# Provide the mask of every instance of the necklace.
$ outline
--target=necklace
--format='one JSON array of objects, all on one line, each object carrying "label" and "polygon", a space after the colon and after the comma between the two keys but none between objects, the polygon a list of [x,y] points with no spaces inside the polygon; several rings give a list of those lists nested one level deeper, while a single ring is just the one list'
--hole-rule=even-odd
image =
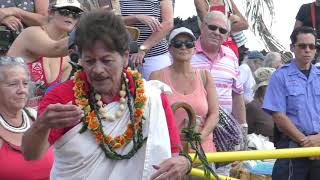
[{"label": "necklace", "polygon": [[[83,126],[79,133],[82,133],[88,129],[92,132],[95,137],[96,142],[102,149],[107,157],[111,159],[121,160],[122,159],[130,159],[143,145],[147,139],[143,137],[142,127],[143,123],[142,124],[145,102],[146,104],[147,99],[144,88],[144,82],[139,72],[134,70],[128,69],[122,76],[123,87],[125,94],[121,93],[123,99],[126,94],[127,100],[127,106],[125,106],[129,109],[130,117],[129,115],[130,121],[124,133],[115,137],[105,133],[103,129],[103,124],[100,116],[99,115],[99,109],[102,107],[96,103],[101,100],[101,96],[93,94],[94,90],[91,86],[90,91],[86,92],[84,89],[84,83],[80,77],[81,70],[78,70],[75,74],[73,91],[74,90],[75,103],[84,111],[84,116],[82,120]],[[123,147],[130,143],[130,142],[134,143],[131,149],[128,153],[123,155],[116,152],[115,150]],[[134,86],[134,90],[133,95],[130,91],[128,85],[129,79],[125,76],[127,76],[133,79]]]},{"label": "necklace", "polygon": [[0,124],[7,130],[14,133],[23,133],[29,129],[30,127],[30,122],[28,116],[26,112],[22,110],[22,124],[18,127],[12,125],[6,121],[4,117],[0,114]]},{"label": "necklace", "polygon": [[[119,109],[119,110],[113,114],[111,114],[111,115],[107,113],[105,108],[103,107],[107,106],[101,101],[101,97],[102,98],[100,94],[95,94],[95,98],[97,101],[98,111],[100,116],[101,114],[102,118],[102,119],[112,121],[116,121],[114,120],[119,119],[123,116],[126,106],[125,107],[127,99],[125,98],[126,94],[125,87],[126,89],[126,85],[123,83],[121,87],[121,89],[119,93],[120,97],[119,104],[120,102]],[[125,82],[128,82],[128,80],[129,79],[125,78]],[[123,76],[126,77],[126,75],[127,74],[123,73]]]}]

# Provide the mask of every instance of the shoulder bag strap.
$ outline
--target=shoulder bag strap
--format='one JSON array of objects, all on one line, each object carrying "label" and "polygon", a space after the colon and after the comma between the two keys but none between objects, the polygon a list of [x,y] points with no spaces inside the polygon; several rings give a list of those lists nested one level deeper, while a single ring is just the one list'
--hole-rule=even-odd
[{"label": "shoulder bag strap", "polygon": [[310,10],[311,13],[312,25],[315,31],[316,27],[316,23],[315,14],[315,2],[314,2],[312,3],[311,3],[310,7],[311,5],[311,12]]},{"label": "shoulder bag strap", "polygon": [[205,87],[206,85],[206,75],[205,70],[200,70],[200,74],[203,86]]}]

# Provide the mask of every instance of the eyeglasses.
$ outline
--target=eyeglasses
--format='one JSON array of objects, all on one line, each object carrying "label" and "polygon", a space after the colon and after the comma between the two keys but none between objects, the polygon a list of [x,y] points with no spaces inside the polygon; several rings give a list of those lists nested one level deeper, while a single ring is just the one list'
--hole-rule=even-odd
[{"label": "eyeglasses", "polygon": [[216,31],[218,29],[220,33],[221,34],[225,34],[229,31],[227,29],[214,25],[206,24],[209,30],[210,29],[212,31]]},{"label": "eyeglasses", "polygon": [[312,50],[316,49],[316,45],[314,44],[308,44],[302,43],[300,44],[296,44],[294,45],[299,47],[299,48],[304,50],[307,49],[308,46],[310,50]]},{"label": "eyeglasses", "polygon": [[72,15],[73,18],[76,19],[80,18],[80,17],[82,13],[83,12],[75,12],[71,10],[63,8],[59,8],[61,9],[56,9],[57,12],[62,16],[67,16],[65,17]]},{"label": "eyeglasses", "polygon": [[184,45],[185,47],[189,49],[194,47],[195,46],[194,41],[190,40],[183,41],[179,40],[173,40],[172,42],[171,40],[171,45],[175,48],[180,48]]}]

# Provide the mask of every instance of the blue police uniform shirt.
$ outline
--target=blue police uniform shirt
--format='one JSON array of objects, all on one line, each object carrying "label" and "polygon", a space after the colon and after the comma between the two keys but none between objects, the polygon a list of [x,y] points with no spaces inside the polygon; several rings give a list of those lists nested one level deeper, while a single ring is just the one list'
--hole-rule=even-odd
[{"label": "blue police uniform shirt", "polygon": [[306,135],[316,134],[320,132],[320,70],[313,65],[311,65],[310,73],[308,78],[299,70],[294,59],[293,59],[290,64],[286,64],[273,73],[268,85],[264,99],[263,105],[262,107],[267,113],[271,114],[274,112],[280,112],[285,113],[299,130]]}]

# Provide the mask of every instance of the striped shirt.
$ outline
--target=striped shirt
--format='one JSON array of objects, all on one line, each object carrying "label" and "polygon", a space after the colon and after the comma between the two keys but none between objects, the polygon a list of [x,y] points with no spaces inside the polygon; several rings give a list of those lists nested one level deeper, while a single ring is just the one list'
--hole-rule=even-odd
[{"label": "striped shirt", "polygon": [[[121,14],[123,16],[127,16],[141,14],[145,15],[152,16],[159,20],[160,24],[162,21],[161,16],[161,12],[160,1],[158,0],[120,0],[120,4]],[[168,44],[166,39],[164,38],[155,46],[151,48],[148,52],[145,57],[151,57],[161,55],[167,52],[168,50]],[[138,22],[130,26],[138,27],[140,31],[140,35],[137,41],[138,45],[141,45],[152,33],[151,29],[146,25],[140,22]]]},{"label": "striped shirt", "polygon": [[191,63],[193,67],[200,69],[204,69],[208,70],[214,79],[215,80],[216,88],[218,96],[219,104],[230,113],[232,112],[232,90],[238,94],[243,94],[243,85],[240,79],[240,74],[238,62],[237,58],[231,49],[227,47],[222,45],[218,55],[215,59],[210,59],[206,54],[202,48],[200,42],[200,37],[196,42],[196,53],[193,57]]}]

